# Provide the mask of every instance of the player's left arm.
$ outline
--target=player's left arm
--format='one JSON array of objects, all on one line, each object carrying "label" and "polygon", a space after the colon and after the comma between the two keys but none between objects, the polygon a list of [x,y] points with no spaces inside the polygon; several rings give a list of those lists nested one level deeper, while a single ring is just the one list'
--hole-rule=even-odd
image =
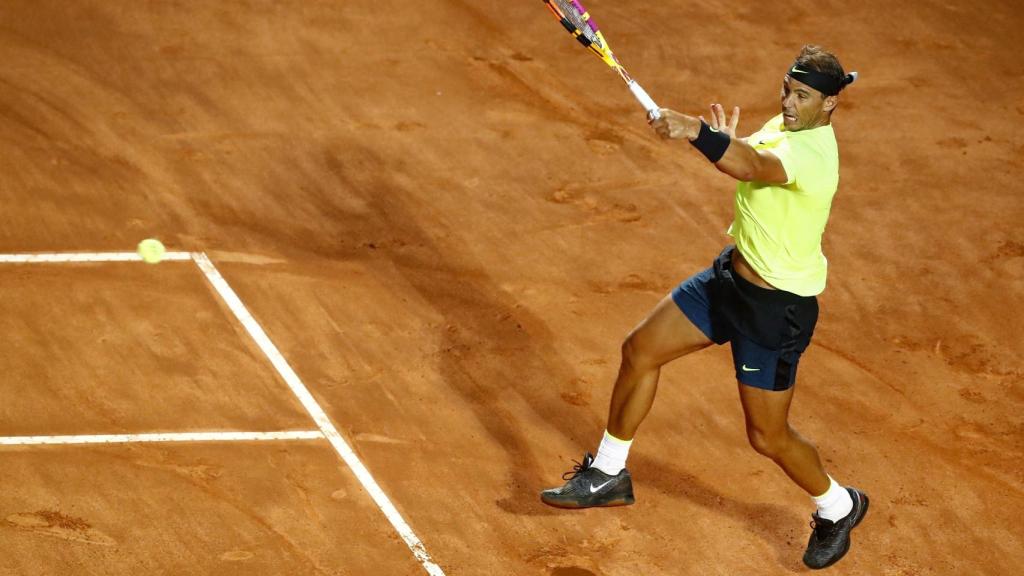
[{"label": "player's left arm", "polygon": [[[731,118],[727,119],[723,107],[719,104],[712,104],[711,109],[711,122],[706,122],[703,117],[696,118],[667,109],[661,109],[661,118],[650,123],[656,132],[664,139],[688,139],[692,144],[701,137],[701,131],[710,129],[719,140],[723,135],[728,136],[729,140],[722,154],[714,163],[718,170],[740,181],[753,181],[776,184],[788,183],[789,179],[781,160],[771,152],[755,149],[744,140],[736,137],[740,109],[735,107]],[[725,146],[725,139],[720,141]]]}]

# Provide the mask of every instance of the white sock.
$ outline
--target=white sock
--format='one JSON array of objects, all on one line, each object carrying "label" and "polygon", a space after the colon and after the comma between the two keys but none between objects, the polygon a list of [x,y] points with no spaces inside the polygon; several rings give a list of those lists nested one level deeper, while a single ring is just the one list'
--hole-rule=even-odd
[{"label": "white sock", "polygon": [[593,466],[594,467],[609,475],[617,475],[625,466],[632,440],[626,441],[617,438],[613,436],[606,430],[599,447]]},{"label": "white sock", "polygon": [[826,492],[820,496],[812,497],[812,499],[817,506],[819,517],[825,519],[835,522],[845,517],[852,511],[853,503],[848,491],[829,476],[830,486]]}]

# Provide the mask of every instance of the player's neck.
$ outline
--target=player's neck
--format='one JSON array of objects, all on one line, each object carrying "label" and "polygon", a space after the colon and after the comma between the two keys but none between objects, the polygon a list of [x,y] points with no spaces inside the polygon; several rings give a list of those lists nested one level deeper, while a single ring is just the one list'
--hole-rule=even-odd
[{"label": "player's neck", "polygon": [[831,125],[830,117],[827,117],[822,120],[810,123],[807,125],[796,130],[792,130],[795,132],[802,131],[807,131]]}]

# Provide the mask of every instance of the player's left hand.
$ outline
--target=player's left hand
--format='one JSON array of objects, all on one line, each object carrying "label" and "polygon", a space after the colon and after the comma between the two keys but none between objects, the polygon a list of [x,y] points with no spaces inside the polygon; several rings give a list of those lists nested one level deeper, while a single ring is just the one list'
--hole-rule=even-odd
[{"label": "player's left hand", "polygon": [[740,109],[737,105],[733,109],[731,118],[727,119],[723,106],[720,104],[716,103],[711,105],[710,109],[711,113],[711,121],[707,122],[701,115],[701,119],[708,123],[712,129],[726,134],[734,138],[736,137],[736,130],[738,125],[740,113]]}]

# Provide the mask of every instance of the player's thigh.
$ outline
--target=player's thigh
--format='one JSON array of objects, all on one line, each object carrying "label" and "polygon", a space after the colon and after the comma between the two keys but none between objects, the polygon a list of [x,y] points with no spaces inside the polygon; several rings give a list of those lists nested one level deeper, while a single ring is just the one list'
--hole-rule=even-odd
[{"label": "player's thigh", "polygon": [[680,309],[671,296],[667,295],[627,337],[623,347],[623,354],[633,361],[656,366],[660,366],[676,358],[709,346],[712,342]]},{"label": "player's thigh", "polygon": [[751,386],[738,381],[739,393],[744,412],[748,434],[756,434],[769,437],[777,437],[788,433],[788,415],[795,387],[780,392]]}]

